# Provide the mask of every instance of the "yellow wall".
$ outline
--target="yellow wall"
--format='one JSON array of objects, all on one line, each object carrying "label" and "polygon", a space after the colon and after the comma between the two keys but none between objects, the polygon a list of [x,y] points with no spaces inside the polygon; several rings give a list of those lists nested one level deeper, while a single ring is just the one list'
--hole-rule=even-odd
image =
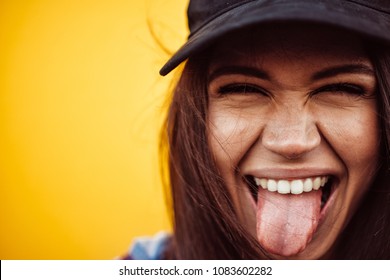
[{"label": "yellow wall", "polygon": [[111,259],[125,252],[134,236],[153,234],[170,227],[162,195],[157,153],[159,127],[163,117],[163,103],[171,75],[165,78],[158,77],[158,70],[168,57],[153,39],[147,27],[147,22],[169,50],[174,51],[186,38],[185,13],[187,0],[146,0],[142,1],[124,0],[0,0],[0,236],[0,259]]}]

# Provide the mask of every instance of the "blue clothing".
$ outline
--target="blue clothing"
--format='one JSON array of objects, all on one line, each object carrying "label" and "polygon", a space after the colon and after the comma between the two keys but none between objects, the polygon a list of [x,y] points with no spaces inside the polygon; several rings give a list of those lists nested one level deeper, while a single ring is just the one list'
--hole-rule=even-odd
[{"label": "blue clothing", "polygon": [[152,237],[144,237],[136,238],[133,243],[125,259],[140,260],[161,260],[163,257],[164,251],[167,245],[170,235],[165,232],[160,232]]}]

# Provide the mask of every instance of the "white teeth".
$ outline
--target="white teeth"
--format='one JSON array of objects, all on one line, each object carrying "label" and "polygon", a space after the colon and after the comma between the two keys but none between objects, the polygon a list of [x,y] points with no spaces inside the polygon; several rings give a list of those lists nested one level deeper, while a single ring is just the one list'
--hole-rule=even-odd
[{"label": "white teeth", "polygon": [[285,194],[290,194],[288,193],[296,194],[300,194],[304,192],[309,192],[313,190],[317,190],[325,185],[329,179],[329,176],[318,176],[318,177],[298,179],[289,181],[287,180],[279,180],[260,178],[254,178],[256,185],[268,190],[269,191],[273,192],[277,191],[278,193]]},{"label": "white teeth", "polygon": [[261,186],[263,189],[267,189],[267,179],[263,179],[255,178],[254,179],[257,186]]},{"label": "white teeth", "polygon": [[313,188],[314,190],[318,190],[321,186],[321,177],[316,177],[313,182]]},{"label": "white teeth", "polygon": [[304,189],[304,185],[302,180],[294,180],[290,182],[291,189],[291,193],[294,194],[300,194],[302,193]]},{"label": "white teeth", "polygon": [[267,188],[268,190],[272,192],[278,191],[277,190],[277,182],[274,180],[270,179],[269,181],[268,179]]},{"label": "white teeth", "polygon": [[304,192],[308,192],[312,191],[313,187],[313,180],[311,178],[307,178],[307,180],[306,178],[303,184],[303,190]]},{"label": "white teeth", "polygon": [[277,184],[277,189],[278,193],[285,194],[286,194],[290,193],[291,189],[290,187],[290,183],[288,181],[284,180],[279,180]]},{"label": "white teeth", "polygon": [[260,179],[260,185],[263,189],[267,189],[267,179]]}]

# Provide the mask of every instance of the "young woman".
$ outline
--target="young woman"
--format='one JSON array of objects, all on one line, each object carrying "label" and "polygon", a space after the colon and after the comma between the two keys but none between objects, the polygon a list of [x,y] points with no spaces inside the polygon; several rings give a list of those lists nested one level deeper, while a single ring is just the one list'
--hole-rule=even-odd
[{"label": "young woman", "polygon": [[166,127],[169,151],[170,184],[174,216],[174,230],[172,236],[158,239],[159,254],[155,258],[197,259],[390,259],[390,183],[389,179],[390,109],[390,1],[339,0],[317,1],[253,1],[191,0],[188,12],[191,35],[187,42],[159,72],[164,76],[183,61],[188,59],[174,92]]}]

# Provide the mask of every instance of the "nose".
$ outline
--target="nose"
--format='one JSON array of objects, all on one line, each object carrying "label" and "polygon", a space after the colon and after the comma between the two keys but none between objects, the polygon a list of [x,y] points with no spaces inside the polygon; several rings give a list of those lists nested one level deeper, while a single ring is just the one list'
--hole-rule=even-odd
[{"label": "nose", "polygon": [[321,141],[321,136],[315,123],[311,117],[310,114],[304,111],[284,109],[279,112],[275,112],[269,120],[263,130],[261,138],[263,144],[266,149],[287,159],[295,159],[299,158],[318,147]]}]

